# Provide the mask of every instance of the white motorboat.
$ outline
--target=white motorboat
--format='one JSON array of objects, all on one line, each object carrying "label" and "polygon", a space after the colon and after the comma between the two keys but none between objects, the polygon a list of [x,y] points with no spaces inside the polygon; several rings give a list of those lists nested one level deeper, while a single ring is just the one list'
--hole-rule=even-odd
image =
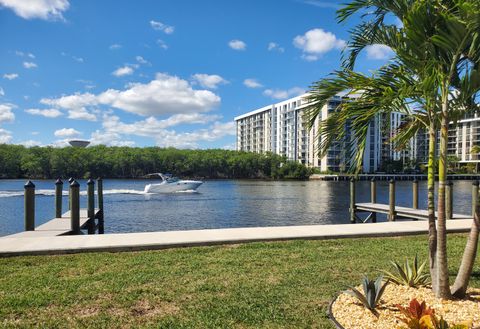
[{"label": "white motorboat", "polygon": [[187,180],[182,180],[169,174],[155,173],[146,176],[157,176],[161,178],[163,182],[156,184],[146,184],[144,192],[147,193],[168,193],[190,191],[195,191],[199,186],[203,184],[203,181]]}]

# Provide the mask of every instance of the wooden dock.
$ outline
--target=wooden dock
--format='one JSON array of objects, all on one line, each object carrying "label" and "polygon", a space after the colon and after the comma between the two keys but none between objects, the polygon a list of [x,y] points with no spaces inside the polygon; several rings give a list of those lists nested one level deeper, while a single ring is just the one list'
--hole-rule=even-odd
[{"label": "wooden dock", "polygon": [[[378,213],[386,214],[389,221],[394,221],[400,218],[404,219],[423,220],[428,220],[428,210],[418,208],[418,180],[412,181],[412,208],[396,206],[395,182],[393,179],[389,181],[389,197],[388,204],[377,203],[377,192],[375,179],[371,179],[370,190],[370,202],[360,203],[356,203],[356,194],[355,179],[350,179],[350,206],[349,210],[351,223],[361,222],[365,223],[369,221],[376,222]],[[456,214],[453,213],[453,183],[449,180],[445,187],[445,211],[446,219],[450,220],[473,219],[479,202],[479,182],[475,180],[472,184],[472,211],[470,215]],[[369,213],[364,219],[360,218],[356,213],[365,212]],[[438,217],[437,211],[434,217]]]},{"label": "wooden dock", "polygon": [[[61,218],[56,218],[52,219],[45,223],[38,226],[32,231],[26,231],[14,234],[7,236],[10,238],[18,238],[41,237],[52,237],[56,236],[69,235],[74,233],[71,227],[71,216],[70,211],[65,212]],[[80,222],[80,229],[88,229],[90,217],[88,215],[88,209],[80,209],[80,214],[79,218]],[[95,218],[99,218],[101,214],[100,209],[96,208],[95,211]]]},{"label": "wooden dock", "polygon": [[25,190],[24,197],[24,215],[25,231],[7,236],[16,238],[47,237],[45,238],[67,235],[82,234],[82,229],[86,229],[89,234],[94,234],[98,231],[99,235],[104,233],[103,189],[103,182],[101,178],[97,178],[97,195],[98,199],[97,208],[95,205],[95,183],[91,178],[87,182],[87,209],[80,209],[80,185],[73,177],[69,181],[69,210],[62,214],[63,183],[61,179],[57,179],[55,183],[55,217],[47,222],[36,227],[35,224],[35,184],[29,180],[24,186]]},{"label": "wooden dock", "polygon": [[[403,218],[421,220],[428,220],[428,210],[410,208],[406,207],[395,206],[395,218]],[[390,208],[389,204],[369,203],[357,203],[355,206],[357,212],[361,211],[373,213],[377,213],[390,214]],[[453,214],[451,219],[472,219],[472,215]]]}]

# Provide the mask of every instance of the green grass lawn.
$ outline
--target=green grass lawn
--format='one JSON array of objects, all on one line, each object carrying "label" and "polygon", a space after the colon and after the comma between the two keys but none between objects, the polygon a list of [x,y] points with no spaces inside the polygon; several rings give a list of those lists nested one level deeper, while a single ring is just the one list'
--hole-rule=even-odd
[{"label": "green grass lawn", "polygon": [[[191,328],[332,328],[326,314],[328,304],[337,292],[359,282],[363,274],[376,275],[379,270],[387,267],[390,259],[401,259],[405,256],[413,257],[417,252],[424,260],[427,250],[426,236],[397,238],[353,239],[318,241],[297,241],[187,248],[145,252],[111,253],[95,253],[55,256],[18,257],[0,259],[0,327],[138,327]],[[464,247],[465,235],[451,235],[449,241],[450,270],[453,280]],[[471,286],[480,287],[480,266],[477,260]]]}]

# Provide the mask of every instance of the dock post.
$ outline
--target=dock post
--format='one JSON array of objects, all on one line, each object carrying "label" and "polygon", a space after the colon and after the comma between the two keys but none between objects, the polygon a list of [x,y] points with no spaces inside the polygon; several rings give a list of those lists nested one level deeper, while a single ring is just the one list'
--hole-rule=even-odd
[{"label": "dock post", "polygon": [[87,215],[89,219],[88,220],[88,234],[94,234],[95,232],[95,225],[96,227],[95,220],[95,202],[94,189],[95,185],[94,181],[90,178],[87,182]]},{"label": "dock post", "polygon": [[[374,204],[375,204],[377,199],[376,194],[376,183],[375,178],[372,178],[370,183],[371,191],[371,203]],[[371,220],[374,224],[376,221],[376,213],[374,212],[372,212],[371,216]]]},{"label": "dock post", "polygon": [[413,203],[413,209],[418,209],[418,180],[415,178],[413,181],[412,187]]},{"label": "dock post", "polygon": [[80,186],[78,182],[74,180],[73,181],[70,185],[69,196],[70,200],[70,204],[71,210],[70,208],[71,231],[74,233],[72,234],[76,234],[80,233],[80,198],[79,194],[80,190]]},{"label": "dock post", "polygon": [[355,201],[356,197],[355,192],[355,178],[352,177],[350,180],[350,221],[351,223],[355,223],[356,222],[355,207]]},{"label": "dock post", "polygon": [[[75,178],[71,177],[68,179],[69,186],[73,183],[74,179]],[[70,199],[69,197],[69,208],[67,209],[71,210],[71,206]]]},{"label": "dock post", "polygon": [[445,201],[446,215],[446,219],[452,219],[453,196],[453,184],[451,181],[447,181],[446,188]]},{"label": "dock post", "polygon": [[104,234],[104,214],[103,193],[103,182],[102,178],[99,177],[97,180],[97,188],[98,206],[99,210],[98,217],[98,226],[99,234]]},{"label": "dock post", "polygon": [[29,180],[24,186],[25,191],[24,192],[24,219],[25,231],[34,231],[35,229],[35,185]]},{"label": "dock post", "polygon": [[55,217],[57,218],[61,218],[62,216],[62,205],[63,181],[59,178],[58,178],[55,183]]},{"label": "dock post", "polygon": [[391,221],[395,221],[395,181],[392,179],[390,179],[389,184],[389,211],[388,220]]},{"label": "dock post", "polygon": [[477,205],[478,201],[479,181],[474,181],[472,184],[472,217],[476,216],[475,215]]}]

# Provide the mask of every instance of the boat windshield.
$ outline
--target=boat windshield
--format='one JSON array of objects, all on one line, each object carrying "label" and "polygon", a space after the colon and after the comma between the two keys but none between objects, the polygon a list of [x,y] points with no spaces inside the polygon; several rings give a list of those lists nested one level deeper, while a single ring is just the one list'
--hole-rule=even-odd
[{"label": "boat windshield", "polygon": [[171,183],[179,181],[179,178],[175,177],[169,177],[165,180],[167,180],[167,182]]}]

